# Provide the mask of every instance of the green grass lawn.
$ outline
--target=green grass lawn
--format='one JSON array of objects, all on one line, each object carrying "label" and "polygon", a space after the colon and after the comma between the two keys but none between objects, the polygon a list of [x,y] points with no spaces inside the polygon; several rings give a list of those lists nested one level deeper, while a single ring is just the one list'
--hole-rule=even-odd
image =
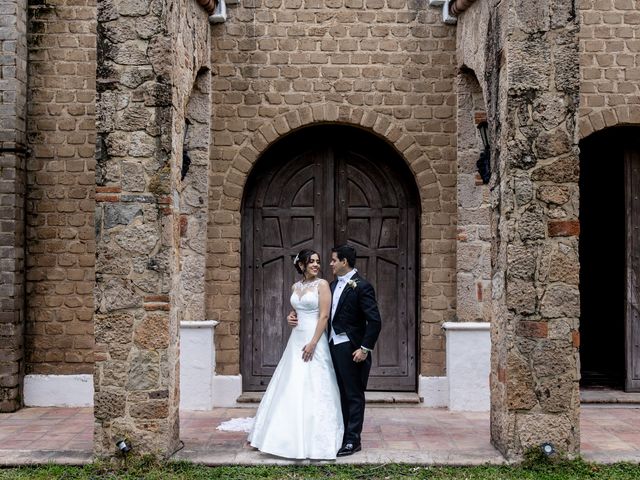
[{"label": "green grass lawn", "polygon": [[142,460],[126,467],[95,464],[84,467],[74,467],[53,465],[47,466],[0,469],[0,480],[17,479],[92,479],[161,479],[165,480],[192,479],[231,479],[243,480],[264,479],[268,480],[283,479],[343,479],[390,480],[394,479],[485,480],[529,479],[533,480],[558,479],[640,479],[640,465],[630,464],[599,465],[578,461],[556,463],[542,462],[529,462],[516,466],[444,467],[428,467],[392,464],[386,465],[348,466],[329,465],[325,466],[253,467],[206,467],[183,462],[158,464],[150,460]]}]

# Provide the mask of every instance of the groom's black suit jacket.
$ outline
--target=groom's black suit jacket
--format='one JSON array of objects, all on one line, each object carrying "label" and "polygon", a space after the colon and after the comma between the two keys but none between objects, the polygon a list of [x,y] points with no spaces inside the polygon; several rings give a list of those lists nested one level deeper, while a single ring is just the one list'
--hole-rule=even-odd
[{"label": "groom's black suit jacket", "polygon": [[[351,287],[347,282],[343,290],[334,314],[329,325],[329,334],[332,325],[336,333],[346,333],[355,348],[362,346],[373,350],[381,329],[381,320],[373,288],[370,283],[356,272],[351,279],[356,282],[356,288]],[[332,295],[336,287],[337,279],[330,284]]]}]

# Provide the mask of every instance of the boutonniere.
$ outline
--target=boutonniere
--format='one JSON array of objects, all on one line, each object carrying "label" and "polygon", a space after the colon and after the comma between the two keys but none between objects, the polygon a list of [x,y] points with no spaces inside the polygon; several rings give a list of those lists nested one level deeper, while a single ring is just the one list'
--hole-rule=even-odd
[{"label": "boutonniere", "polygon": [[347,286],[355,290],[357,287],[357,282],[354,280],[348,280],[347,282]]}]

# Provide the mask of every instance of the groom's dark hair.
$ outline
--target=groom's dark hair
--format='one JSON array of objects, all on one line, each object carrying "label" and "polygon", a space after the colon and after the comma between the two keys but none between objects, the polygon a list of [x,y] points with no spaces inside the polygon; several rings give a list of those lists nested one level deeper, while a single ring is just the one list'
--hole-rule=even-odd
[{"label": "groom's dark hair", "polygon": [[351,268],[355,268],[356,258],[356,250],[352,246],[345,244],[339,246],[335,246],[331,251],[336,253],[337,256],[340,261],[346,259],[348,264]]}]

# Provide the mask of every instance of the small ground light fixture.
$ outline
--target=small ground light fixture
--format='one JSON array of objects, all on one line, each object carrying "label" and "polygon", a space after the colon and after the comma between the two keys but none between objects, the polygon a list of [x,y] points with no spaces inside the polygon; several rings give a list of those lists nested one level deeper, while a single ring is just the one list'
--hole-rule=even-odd
[{"label": "small ground light fixture", "polygon": [[124,455],[126,455],[132,448],[130,442],[126,439],[121,439],[117,441],[116,442],[116,446],[120,452]]},{"label": "small ground light fixture", "polygon": [[542,444],[541,445],[541,449],[543,454],[548,457],[553,456],[556,452],[555,448],[552,443],[546,442]]}]

